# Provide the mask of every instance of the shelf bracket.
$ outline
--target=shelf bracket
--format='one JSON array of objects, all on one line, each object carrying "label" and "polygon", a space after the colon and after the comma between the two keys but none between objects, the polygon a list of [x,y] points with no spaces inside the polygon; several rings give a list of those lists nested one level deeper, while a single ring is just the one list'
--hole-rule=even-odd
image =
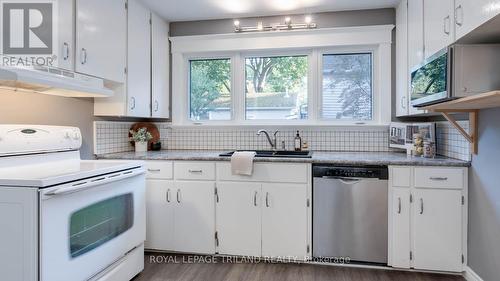
[{"label": "shelf bracket", "polygon": [[[451,125],[457,129],[471,145],[471,152],[476,155],[478,154],[478,110],[433,110],[442,114],[447,121],[451,123]],[[451,114],[452,112],[469,113],[469,124],[470,122],[469,128],[470,134],[460,126],[456,120]]]}]

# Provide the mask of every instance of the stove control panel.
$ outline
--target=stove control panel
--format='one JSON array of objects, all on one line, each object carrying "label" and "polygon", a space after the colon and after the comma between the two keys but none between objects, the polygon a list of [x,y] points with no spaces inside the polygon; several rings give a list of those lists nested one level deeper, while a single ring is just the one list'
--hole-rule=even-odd
[{"label": "stove control panel", "polygon": [[79,150],[82,144],[82,137],[80,129],[75,127],[52,126],[38,125],[0,125],[0,156],[36,153],[53,152],[73,150]]}]

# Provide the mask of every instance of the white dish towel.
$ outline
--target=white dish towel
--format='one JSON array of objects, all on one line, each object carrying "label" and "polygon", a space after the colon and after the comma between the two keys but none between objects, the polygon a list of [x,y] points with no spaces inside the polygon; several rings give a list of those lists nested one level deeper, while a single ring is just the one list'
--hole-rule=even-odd
[{"label": "white dish towel", "polygon": [[232,155],[231,160],[231,166],[232,174],[235,175],[242,175],[251,176],[253,172],[253,161],[256,154],[256,152],[248,151],[237,151]]}]

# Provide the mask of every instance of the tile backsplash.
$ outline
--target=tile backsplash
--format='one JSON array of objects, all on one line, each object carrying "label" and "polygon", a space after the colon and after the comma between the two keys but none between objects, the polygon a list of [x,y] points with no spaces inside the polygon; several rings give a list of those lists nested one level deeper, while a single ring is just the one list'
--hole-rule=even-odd
[{"label": "tile backsplash", "polygon": [[[212,127],[208,128],[178,127],[173,127],[168,123],[156,123],[160,132],[163,149],[178,150],[182,149],[203,150],[231,150],[236,149],[263,150],[271,148],[264,135],[257,136],[256,132],[261,127]],[[388,127],[380,126],[378,127],[300,127],[299,131],[303,141],[307,142],[310,150],[323,151],[344,151],[381,152],[394,151],[389,146],[389,136]],[[94,154],[100,154],[130,151],[134,149],[128,139],[128,132],[133,122],[119,122],[97,121],[94,124]],[[447,122],[438,122],[436,127],[437,147],[437,153],[447,157],[470,161],[470,145],[460,133]],[[287,127],[278,129],[278,147],[282,148],[282,141],[285,141],[285,147],[289,150],[293,149],[293,142],[297,129]],[[461,121],[458,123],[468,130],[469,121]],[[268,131],[273,132],[275,127]]]},{"label": "tile backsplash", "polygon": [[[134,147],[129,143],[128,135],[130,128],[135,122],[121,122],[99,121],[94,121],[94,154],[101,154],[123,152],[134,150]],[[162,143],[166,143],[167,131],[167,123],[155,123],[159,129]]]},{"label": "tile backsplash", "polygon": [[[264,135],[258,136],[255,134],[259,128],[255,127],[248,128],[234,127],[191,128],[181,127],[172,127],[167,123],[155,123],[160,131],[162,145],[164,149],[230,150],[235,149],[270,149],[269,143]],[[344,128],[334,127],[303,127],[299,129],[303,142],[307,142],[310,150],[333,151],[392,151],[388,146],[388,127],[377,127]],[[128,140],[128,131],[133,123],[129,122],[118,122],[96,121],[94,125],[95,134],[94,153],[99,154],[132,151],[133,149]],[[286,149],[293,150],[293,143],[297,129],[285,128],[278,128],[278,147],[281,148],[284,140]],[[268,131],[273,133],[274,129]]]},{"label": "tile backsplash", "polygon": [[[459,131],[455,128],[447,121],[441,122],[436,122],[436,136],[437,150],[438,154],[452,158],[458,159],[466,161],[471,161],[471,156],[470,143],[461,135]],[[458,121],[458,123],[465,131],[469,132],[469,121]]]},{"label": "tile backsplash", "polygon": [[[256,134],[258,128],[219,128],[209,129],[187,128],[171,128],[168,140],[168,149],[190,149],[213,150],[249,149],[258,150],[270,149],[270,146],[265,136]],[[299,128],[300,135],[303,141],[308,143],[310,150],[323,151],[389,151],[388,142],[388,131],[386,127],[374,128],[358,128],[354,129],[336,128],[311,128]],[[278,148],[282,148],[282,141],[285,141],[285,147],[289,150],[293,149],[294,138],[297,130],[289,128],[278,129],[277,142]],[[274,130],[269,130],[270,135]]]}]

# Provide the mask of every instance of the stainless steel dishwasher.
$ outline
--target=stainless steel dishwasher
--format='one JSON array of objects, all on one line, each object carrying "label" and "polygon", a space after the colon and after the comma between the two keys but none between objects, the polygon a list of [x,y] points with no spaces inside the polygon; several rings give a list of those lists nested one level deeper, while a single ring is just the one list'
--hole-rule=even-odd
[{"label": "stainless steel dishwasher", "polygon": [[313,257],[324,258],[348,258],[354,262],[361,262],[387,264],[388,226],[388,168],[384,166],[358,166],[354,167],[324,166],[313,166]]}]

